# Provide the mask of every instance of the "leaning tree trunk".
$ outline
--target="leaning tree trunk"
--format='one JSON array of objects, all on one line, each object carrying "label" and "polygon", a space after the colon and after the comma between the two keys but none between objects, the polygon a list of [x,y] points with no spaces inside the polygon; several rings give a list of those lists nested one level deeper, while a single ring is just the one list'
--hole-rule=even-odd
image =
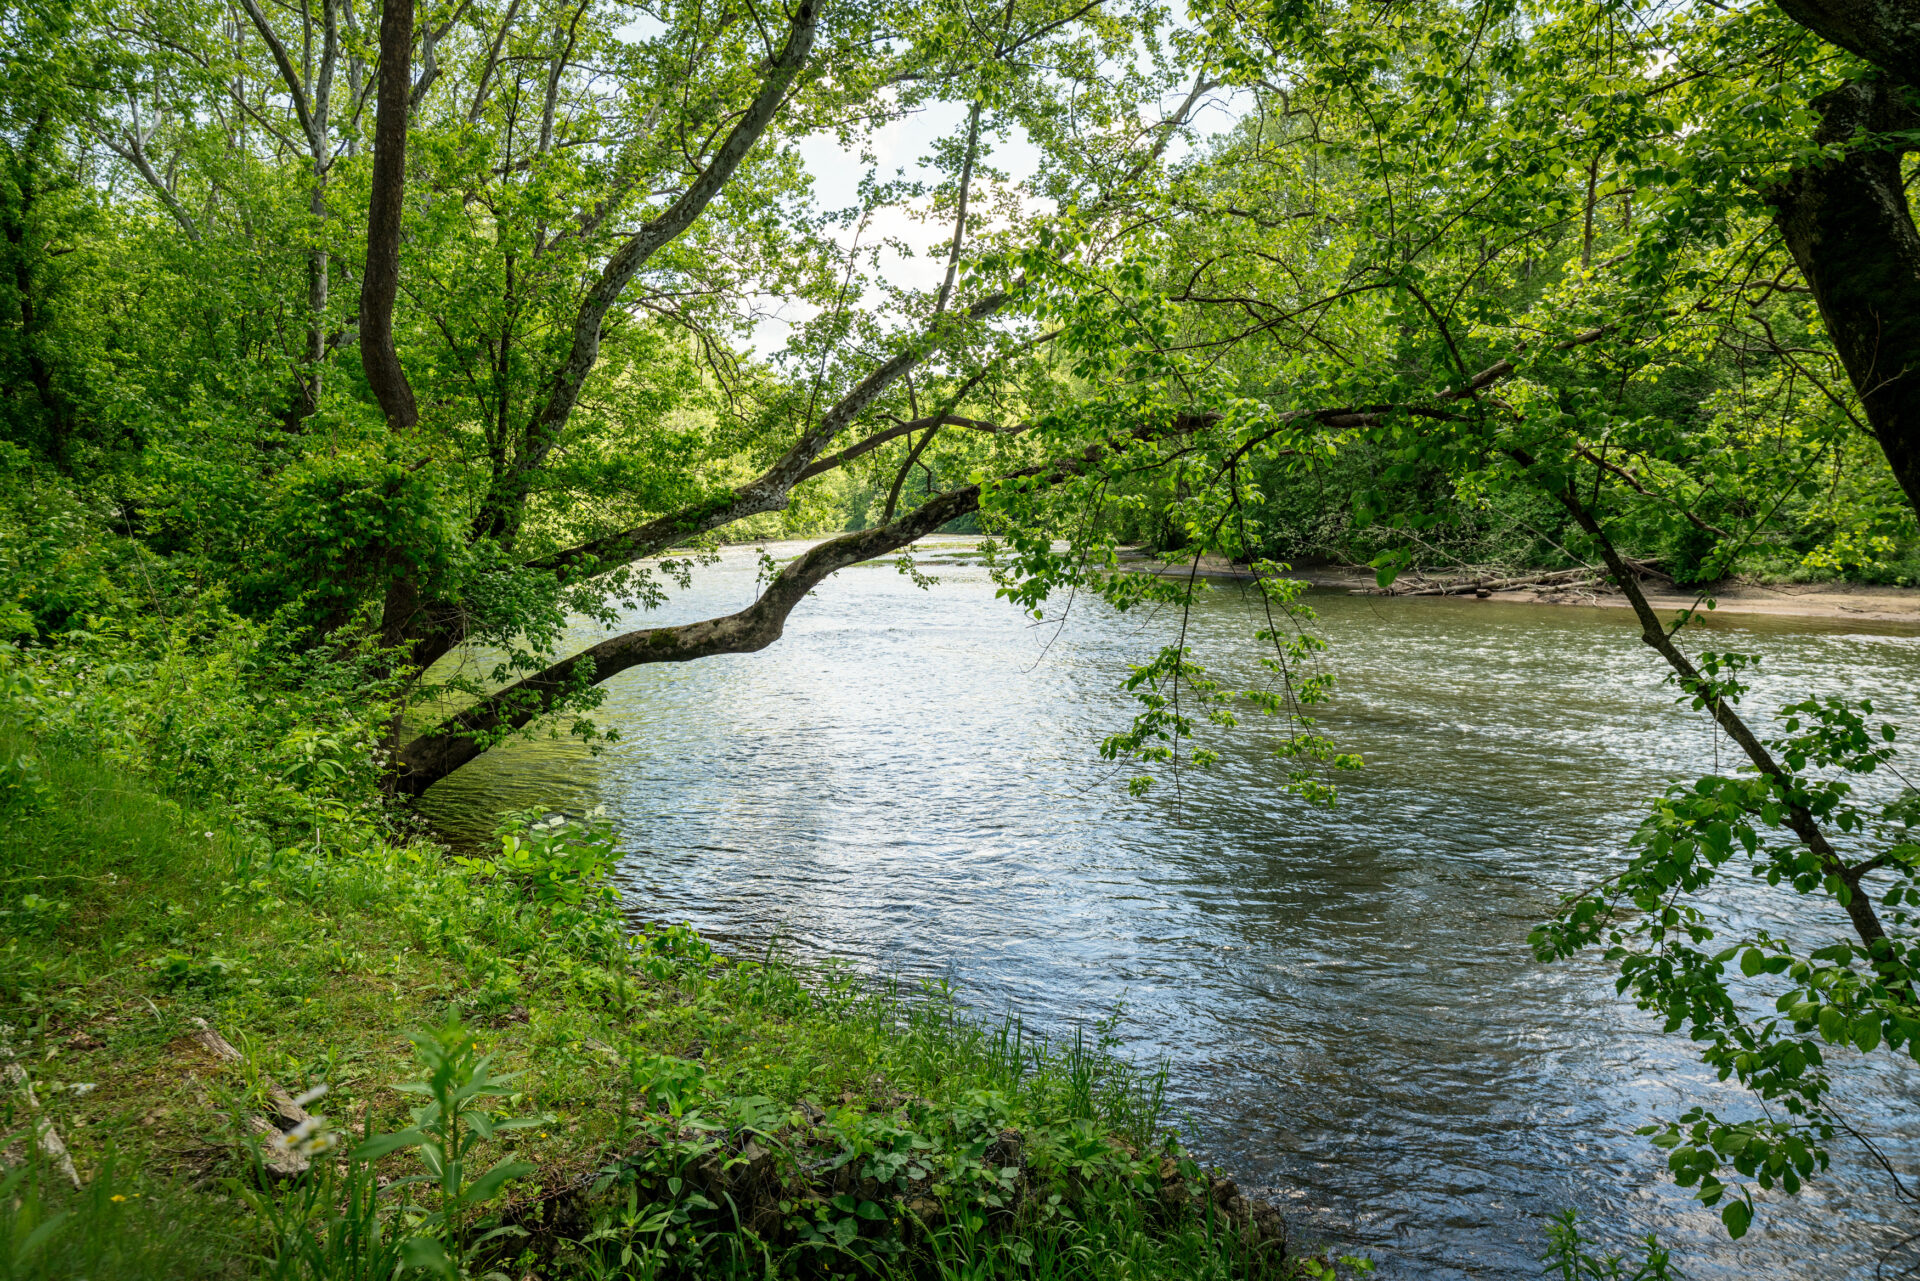
[{"label": "leaning tree trunk", "polygon": [[1901,155],[1915,144],[1893,133],[1920,127],[1920,116],[1905,104],[1906,90],[1884,81],[1850,83],[1815,100],[1823,122],[1815,138],[1824,147],[1845,146],[1838,157],[1801,165],[1767,191],[1778,228],[1812,290],[1831,339],[1895,475],[1916,511],[1920,511],[1920,240],[1901,179]]}]

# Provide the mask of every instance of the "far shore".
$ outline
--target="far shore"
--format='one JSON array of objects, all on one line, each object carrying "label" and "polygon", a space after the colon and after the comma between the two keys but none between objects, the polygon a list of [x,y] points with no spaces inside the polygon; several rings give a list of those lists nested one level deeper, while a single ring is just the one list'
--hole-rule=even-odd
[{"label": "far shore", "polygon": [[[1760,615],[1920,625],[1920,589],[1836,582],[1802,584],[1737,582],[1717,584],[1703,593],[1714,603],[1713,614]],[[1287,574],[1322,589],[1344,589],[1355,594],[1406,595],[1409,588],[1429,594],[1492,601],[1626,608],[1628,603],[1619,589],[1593,582],[1474,590],[1470,577],[1403,574],[1392,591],[1382,592],[1371,569],[1318,563],[1295,565]],[[1204,557],[1196,570],[1192,562],[1162,561],[1143,556],[1126,567],[1135,571],[1178,576],[1194,573],[1204,578],[1251,580],[1254,574],[1214,557]],[[1693,592],[1643,582],[1649,602],[1663,612],[1686,608],[1697,603]]]},{"label": "far shore", "polygon": [[[1774,583],[1733,580],[1703,590],[1716,615],[1752,615],[1889,624],[1920,628],[1920,588],[1838,582]],[[1387,590],[1380,589],[1372,568],[1314,561],[1292,564],[1286,575],[1320,589],[1386,597],[1414,595],[1495,602],[1625,608],[1629,603],[1618,589],[1595,580],[1506,587],[1488,585],[1476,591],[1476,580],[1468,574],[1405,573]],[[1139,547],[1122,546],[1120,553],[1123,570],[1177,577],[1248,581],[1257,577],[1246,568],[1210,554],[1199,562],[1155,559]],[[1694,606],[1697,598],[1692,591],[1677,589],[1658,579],[1642,579],[1642,588],[1651,604],[1664,613]],[[936,534],[913,545],[917,552],[969,556],[979,535]],[[776,557],[783,561],[821,539],[798,538],[753,544],[788,554]],[[1512,578],[1530,577],[1526,571],[1508,571]]]}]

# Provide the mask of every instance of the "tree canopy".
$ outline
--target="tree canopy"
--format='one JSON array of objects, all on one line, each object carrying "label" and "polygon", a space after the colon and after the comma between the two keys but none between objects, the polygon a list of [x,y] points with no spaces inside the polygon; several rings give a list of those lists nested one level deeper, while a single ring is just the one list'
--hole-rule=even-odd
[{"label": "tree canopy", "polygon": [[[1117,548],[1144,535],[1182,556],[1222,555],[1258,573],[1270,689],[1226,690],[1178,644],[1134,667],[1141,714],[1102,748],[1142,769],[1211,759],[1208,738],[1248,711],[1277,716],[1283,785],[1319,799],[1354,761],[1313,720],[1330,687],[1288,559],[1302,551],[1301,502],[1361,530],[1381,582],[1490,520],[1557,563],[1598,565],[1629,595],[1651,654],[1753,767],[1689,785],[1655,807],[1626,872],[1535,934],[1543,957],[1607,942],[1636,998],[1691,1030],[1714,1064],[1787,1109],[1766,1125],[1691,1116],[1655,1136],[1739,1234],[1753,1205],[1741,1179],[1790,1189],[1827,1158],[1821,1043],[1920,1051],[1908,909],[1920,905],[1909,801],[1874,810],[1845,781],[1892,765],[1870,709],[1803,701],[1771,740],[1739,708],[1741,656],[1703,652],[1637,586],[1648,571],[1702,591],[1762,548],[1824,573],[1881,573],[1912,552],[1920,493],[1920,246],[1907,193],[1920,53],[1911,7],[1830,0],[1662,5],[1564,0],[1205,0],[1177,11],[1140,0],[690,2],[686,0],[191,0],[14,0],[0,87],[0,408],[16,466],[63,477],[129,545],[157,610],[165,592],[256,620],[293,653],[352,650],[378,669],[392,703],[379,765],[392,792],[415,795],[515,732],[554,724],[590,736],[598,687],[629,667],[764,648],[825,577],[966,520],[985,532],[1003,594],[1027,610],[1084,590],[1118,607],[1187,601],[1193,582],[1122,572]],[[732,616],[621,631],[580,654],[564,652],[570,617],[624,626],[716,538],[829,532]],[[1719,940],[1686,904],[1738,856],[1767,881],[1838,904],[1856,937],[1809,951],[1786,939]],[[916,176],[874,161],[885,130],[920,116],[951,123]],[[809,154],[862,163],[856,206],[823,205]],[[42,592],[16,610],[22,635],[46,641],[83,621]],[[1754,981],[1783,976],[1775,1018],[1747,1014],[1727,967]],[[506,655],[484,679],[433,675],[462,646]],[[783,348],[765,347],[773,310],[794,323]]]}]

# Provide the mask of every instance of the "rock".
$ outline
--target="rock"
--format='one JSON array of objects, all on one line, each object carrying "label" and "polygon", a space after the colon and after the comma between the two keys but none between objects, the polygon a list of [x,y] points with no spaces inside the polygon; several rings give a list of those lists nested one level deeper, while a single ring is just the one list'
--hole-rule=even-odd
[{"label": "rock", "polygon": [[1002,1167],[1021,1167],[1023,1154],[1023,1137],[1019,1131],[1009,1128],[1001,1131],[994,1141],[984,1152],[982,1158],[985,1162]]}]

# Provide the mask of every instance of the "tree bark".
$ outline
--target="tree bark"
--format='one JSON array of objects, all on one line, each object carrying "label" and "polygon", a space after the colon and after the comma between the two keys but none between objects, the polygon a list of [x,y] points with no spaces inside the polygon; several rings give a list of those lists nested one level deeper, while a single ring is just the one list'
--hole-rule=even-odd
[{"label": "tree bark", "polygon": [[1920,19],[1909,0],[1777,0],[1778,7],[1792,20],[1830,43],[1857,55],[1895,79],[1913,85],[1920,85],[1920,41],[1914,38]]},{"label": "tree bark", "polygon": [[373,157],[366,254],[360,305],[360,341],[363,369],[391,429],[410,430],[419,420],[413,392],[398,358],[393,336],[392,319],[397,292],[411,86],[411,57],[414,0],[386,0],[382,6]]},{"label": "tree bark", "polygon": [[1828,331],[1893,472],[1916,511],[1920,511],[1920,240],[1901,179],[1901,154],[1913,144],[1886,135],[1920,127],[1920,115],[1907,105],[1902,88],[1880,81],[1847,84],[1815,100],[1823,119],[1815,140],[1824,147],[1844,147],[1838,157],[1801,165],[1767,191],[1778,229],[1811,288]]}]

